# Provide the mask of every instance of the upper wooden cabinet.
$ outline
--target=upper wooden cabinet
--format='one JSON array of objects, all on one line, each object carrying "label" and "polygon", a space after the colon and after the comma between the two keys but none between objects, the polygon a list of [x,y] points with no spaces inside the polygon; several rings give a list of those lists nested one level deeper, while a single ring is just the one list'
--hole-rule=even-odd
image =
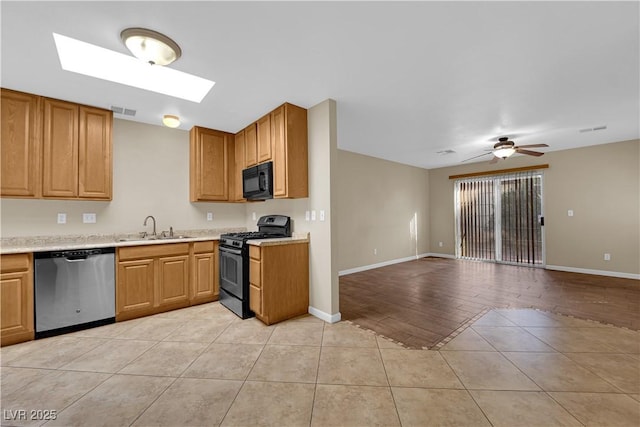
[{"label": "upper wooden cabinet", "polygon": [[112,111],[2,89],[2,197],[16,197],[107,200],[112,199]]},{"label": "upper wooden cabinet", "polygon": [[307,109],[286,103],[270,113],[271,131],[271,139],[273,150],[274,198],[301,198],[308,197],[308,146],[307,123]]},{"label": "upper wooden cabinet", "polygon": [[245,131],[243,130],[235,135],[234,150],[235,148],[235,164],[232,170],[232,175],[235,177],[230,199],[232,201],[244,201],[243,194],[243,187],[242,172],[245,167]]},{"label": "upper wooden cabinet", "polygon": [[190,132],[190,198],[192,202],[199,201],[229,201],[229,148],[232,143],[234,136],[224,132],[198,127],[193,127]]},{"label": "upper wooden cabinet", "polygon": [[43,165],[43,197],[75,198],[78,194],[78,134],[79,108],[77,104],[45,98],[43,103],[44,109]]},{"label": "upper wooden cabinet", "polygon": [[242,170],[269,161],[273,161],[274,185],[274,198],[301,198],[308,197],[308,154],[307,113],[306,109],[286,103],[234,135],[219,131],[197,127],[191,129],[191,162],[190,167],[191,189],[191,201],[225,201],[238,202],[245,201],[242,196],[243,190]]},{"label": "upper wooden cabinet", "polygon": [[1,168],[0,195],[4,197],[25,197],[30,198],[41,197],[41,153],[42,129],[40,119],[40,106],[41,98],[37,96],[9,90],[2,88],[0,97],[1,109]]},{"label": "upper wooden cabinet", "polygon": [[78,155],[78,194],[79,198],[102,199],[111,199],[112,191],[112,142],[111,125],[113,120],[111,111],[89,107],[81,106],[79,110],[79,132]]},{"label": "upper wooden cabinet", "polygon": [[255,165],[258,163],[257,150],[257,125],[258,124],[254,123],[244,129],[245,139],[245,163],[244,167],[247,168]]},{"label": "upper wooden cabinet", "polygon": [[272,137],[271,118],[271,114],[268,114],[257,121],[257,151],[258,163],[260,163],[272,160]]}]

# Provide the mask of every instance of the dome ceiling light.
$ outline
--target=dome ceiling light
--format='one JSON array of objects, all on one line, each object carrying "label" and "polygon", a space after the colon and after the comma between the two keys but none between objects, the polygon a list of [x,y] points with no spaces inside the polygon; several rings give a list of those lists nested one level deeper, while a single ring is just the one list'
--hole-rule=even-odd
[{"label": "dome ceiling light", "polygon": [[178,116],[174,115],[164,115],[162,121],[164,125],[170,128],[176,128],[180,126],[181,122]]},{"label": "dome ceiling light", "polygon": [[121,32],[121,38],[124,44],[135,57],[153,65],[168,65],[181,57],[181,50],[177,43],[168,37],[158,32],[149,29],[139,28],[127,28]]}]

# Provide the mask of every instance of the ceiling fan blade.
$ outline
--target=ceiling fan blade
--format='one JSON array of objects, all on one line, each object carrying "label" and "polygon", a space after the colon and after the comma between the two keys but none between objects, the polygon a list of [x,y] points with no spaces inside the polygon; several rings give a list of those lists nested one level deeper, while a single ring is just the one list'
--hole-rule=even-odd
[{"label": "ceiling fan blade", "polygon": [[490,154],[493,154],[491,153],[486,153],[476,156],[473,157],[462,161],[463,162],[464,162],[474,159]]},{"label": "ceiling fan blade", "polygon": [[521,148],[516,148],[516,153],[530,155],[538,157],[543,155],[544,153],[534,151],[519,149]]},{"label": "ceiling fan blade", "polygon": [[523,145],[515,147],[516,148],[533,148],[550,147],[546,144],[531,144],[529,145]]},{"label": "ceiling fan blade", "polygon": [[498,162],[499,160],[499,158],[494,156],[491,160],[492,161],[489,161],[490,164],[494,164]]}]

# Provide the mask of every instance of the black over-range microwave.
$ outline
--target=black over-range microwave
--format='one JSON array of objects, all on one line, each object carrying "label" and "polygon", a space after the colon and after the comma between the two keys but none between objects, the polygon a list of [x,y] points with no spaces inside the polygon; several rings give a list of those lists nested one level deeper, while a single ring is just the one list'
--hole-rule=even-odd
[{"label": "black over-range microwave", "polygon": [[243,170],[242,174],[243,178],[243,198],[250,200],[264,200],[273,198],[273,162],[267,162]]}]

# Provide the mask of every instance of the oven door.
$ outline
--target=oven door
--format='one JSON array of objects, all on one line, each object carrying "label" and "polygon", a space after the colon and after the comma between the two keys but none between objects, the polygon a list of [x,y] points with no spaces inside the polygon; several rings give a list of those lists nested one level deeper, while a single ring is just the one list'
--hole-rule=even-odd
[{"label": "oven door", "polygon": [[230,248],[221,245],[219,248],[220,287],[230,294],[240,299],[244,297],[243,292],[245,276],[245,271],[243,258],[243,253],[242,249]]}]

